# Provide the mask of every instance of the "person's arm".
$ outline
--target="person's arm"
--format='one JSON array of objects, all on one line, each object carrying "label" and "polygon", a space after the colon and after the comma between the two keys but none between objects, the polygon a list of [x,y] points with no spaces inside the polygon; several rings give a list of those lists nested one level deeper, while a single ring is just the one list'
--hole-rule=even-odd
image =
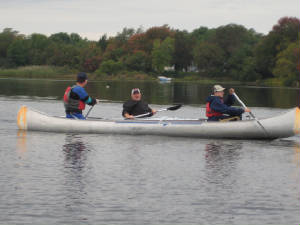
[{"label": "person's arm", "polygon": [[211,104],[211,109],[215,110],[214,111],[226,114],[233,116],[238,116],[244,113],[244,109],[227,106],[226,104],[223,104],[219,98],[216,98]]},{"label": "person's arm", "polygon": [[88,97],[87,95],[86,100],[84,100],[85,103],[92,106],[98,103],[97,99],[93,98],[89,96]]},{"label": "person's arm", "polygon": [[134,117],[135,116],[131,115],[131,112],[133,108],[137,103],[138,102],[130,101],[130,100],[126,102],[123,105],[123,107],[122,116],[128,119],[133,119]]},{"label": "person's arm", "polygon": [[150,108],[147,103],[144,102],[144,103],[146,106],[148,113],[151,113],[147,116],[149,117],[153,116],[157,111],[157,110]]},{"label": "person's arm", "polygon": [[97,99],[90,97],[87,93],[84,88],[78,88],[76,91],[81,101],[85,102],[87,104],[92,106],[96,104],[97,104]]},{"label": "person's arm", "polygon": [[229,93],[225,101],[224,100],[224,104],[228,106],[232,106],[234,104],[235,100],[235,98],[233,94],[234,93],[234,89],[232,88],[230,88],[229,91]]}]

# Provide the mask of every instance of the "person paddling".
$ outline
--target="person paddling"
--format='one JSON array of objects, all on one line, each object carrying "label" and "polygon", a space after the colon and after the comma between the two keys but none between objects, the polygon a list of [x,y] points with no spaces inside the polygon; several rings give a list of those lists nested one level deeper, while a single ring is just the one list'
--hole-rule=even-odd
[{"label": "person paddling", "polygon": [[245,112],[250,112],[252,111],[248,108],[244,108],[246,109],[231,107],[234,103],[235,102],[235,98],[233,94],[235,89],[231,88],[229,90],[229,95],[228,95],[226,100],[225,101],[223,100],[225,87],[224,89],[221,85],[214,85],[213,88],[213,95],[207,97],[206,102],[206,116],[208,117],[208,121],[216,121],[229,120],[227,121],[241,119],[241,115]]},{"label": "person paddling", "polygon": [[64,105],[66,114],[66,118],[81,119],[85,120],[85,118],[82,114],[82,112],[85,108],[86,103],[87,104],[92,106],[98,103],[99,101],[98,99],[90,97],[87,93],[84,88],[87,84],[88,81],[86,73],[82,72],[81,72],[77,74],[77,80],[76,85],[67,88],[64,94]]},{"label": "person paddling", "polygon": [[140,89],[137,88],[133,88],[131,92],[131,100],[126,101],[123,105],[123,107],[122,116],[126,118],[127,119],[134,119],[135,116],[141,115],[146,113],[150,113],[144,117],[149,117],[156,113],[156,110],[150,108],[147,103],[142,100],[142,95]]}]

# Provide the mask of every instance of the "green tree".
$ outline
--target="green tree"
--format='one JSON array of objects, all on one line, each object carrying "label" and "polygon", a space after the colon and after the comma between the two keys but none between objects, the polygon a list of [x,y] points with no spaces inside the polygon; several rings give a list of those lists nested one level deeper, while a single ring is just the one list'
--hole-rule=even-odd
[{"label": "green tree", "polygon": [[30,44],[29,46],[29,41],[25,39],[18,39],[9,45],[9,47],[7,51],[7,57],[10,64],[10,65],[15,66],[23,66],[28,65],[29,61],[29,50]]},{"label": "green tree", "polygon": [[98,40],[97,44],[101,49],[103,52],[105,51],[108,44],[108,41],[107,36],[105,33],[104,35],[100,37],[99,42]]},{"label": "green tree", "polygon": [[298,39],[297,41],[290,43],[288,47],[284,50],[279,53],[278,53],[276,62],[275,66],[273,70],[274,75],[279,78],[283,81],[285,85],[292,86],[290,85],[299,86],[300,72],[300,43]]},{"label": "green tree", "polygon": [[141,51],[138,51],[132,54],[127,57],[126,56],[125,62],[124,62],[128,70],[139,71],[146,71],[147,69],[147,57],[145,53]]},{"label": "green tree", "polygon": [[29,46],[29,64],[34,65],[42,65],[46,64],[47,60],[46,56],[46,50],[50,43],[50,42],[47,37],[47,36],[40,34],[33,34],[28,37]]},{"label": "green tree", "polygon": [[192,64],[193,58],[193,43],[191,37],[187,31],[176,31],[175,35],[174,52],[174,60],[175,70],[177,71],[181,71],[184,69],[186,72],[188,67]]},{"label": "green tree", "polygon": [[7,67],[9,66],[9,62],[7,56],[7,52],[10,45],[15,40],[19,37],[19,36],[18,32],[10,28],[5,28],[0,34],[0,67]]},{"label": "green tree", "polygon": [[80,62],[80,66],[79,69],[85,71],[89,72],[93,72],[98,69],[98,68],[102,61],[102,52],[101,47],[98,46],[96,42],[91,42],[85,47],[81,47],[79,51],[80,51],[80,53],[78,57]]},{"label": "green tree", "polygon": [[95,72],[98,74],[104,73],[108,75],[115,75],[123,70],[123,66],[122,62],[116,62],[112,60],[106,60],[108,61],[103,61],[99,69]]},{"label": "green tree", "polygon": [[275,67],[277,54],[287,48],[290,43],[296,41],[298,38],[298,34],[300,31],[300,19],[293,17],[282,17],[269,33],[268,35],[264,37],[256,47],[255,51],[256,67],[257,71],[262,74],[263,78],[273,77],[273,68]]},{"label": "green tree", "polygon": [[78,44],[83,41],[82,40],[82,39],[80,35],[76,33],[71,33],[69,37],[70,39],[70,43],[74,45]]},{"label": "green tree", "polygon": [[169,37],[167,37],[161,44],[161,41],[159,39],[155,40],[153,45],[152,58],[152,66],[156,72],[162,73],[164,71],[164,67],[172,65],[171,64],[174,51],[174,39]]},{"label": "green tree", "polygon": [[69,44],[71,43],[71,39],[69,35],[67,33],[63,32],[60,32],[58,33],[53,34],[48,38],[52,41],[59,43]]},{"label": "green tree", "polygon": [[195,64],[197,67],[201,75],[213,77],[219,77],[223,76],[224,72],[225,54],[223,50],[217,45],[212,43],[205,42],[201,42],[203,43],[198,44],[195,49],[194,52],[194,58]]}]

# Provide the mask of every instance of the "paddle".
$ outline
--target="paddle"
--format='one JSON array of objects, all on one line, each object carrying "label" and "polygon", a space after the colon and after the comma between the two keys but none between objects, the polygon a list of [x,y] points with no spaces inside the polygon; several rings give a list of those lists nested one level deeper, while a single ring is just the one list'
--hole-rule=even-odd
[{"label": "paddle", "polygon": [[89,108],[89,109],[85,117],[85,119],[87,119],[89,114],[95,105],[101,102],[106,102],[109,100],[104,100],[96,99],[97,103]]},{"label": "paddle", "polygon": [[85,117],[85,119],[87,119],[89,114],[93,108],[94,106],[94,105],[90,107]]},{"label": "paddle", "polygon": [[[266,136],[268,136],[268,133],[261,123],[259,122],[252,112],[249,112],[250,116],[255,120],[256,120],[256,121],[263,130]],[[246,106],[240,99],[237,95],[238,94],[234,93],[233,94],[237,101],[241,104],[243,108],[247,108]]]},{"label": "paddle", "polygon": [[[176,105],[170,107],[157,110],[156,112],[169,111],[167,110],[173,111],[178,109],[181,108],[182,105],[180,104]],[[133,117],[135,118],[139,118],[147,116],[153,113],[151,112],[147,112],[149,113],[141,114]]]}]

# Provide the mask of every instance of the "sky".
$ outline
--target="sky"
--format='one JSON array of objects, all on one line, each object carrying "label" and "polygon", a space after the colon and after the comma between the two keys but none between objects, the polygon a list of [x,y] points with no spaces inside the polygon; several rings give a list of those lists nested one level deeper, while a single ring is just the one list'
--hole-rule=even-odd
[{"label": "sky", "polygon": [[92,40],[98,40],[102,35],[115,36],[118,32],[122,32],[123,28],[137,28],[141,27],[145,30],[154,26],[160,26],[167,24],[172,28],[182,30],[186,30],[190,32],[202,26],[210,28],[215,28],[232,23],[243,25],[248,29],[252,28],[259,33],[267,34],[278,21],[282,17],[300,17],[300,0],[0,0],[0,33],[5,28],[11,28],[22,34],[29,35],[33,33],[40,33],[48,36],[57,32],[77,33],[82,37]]}]

